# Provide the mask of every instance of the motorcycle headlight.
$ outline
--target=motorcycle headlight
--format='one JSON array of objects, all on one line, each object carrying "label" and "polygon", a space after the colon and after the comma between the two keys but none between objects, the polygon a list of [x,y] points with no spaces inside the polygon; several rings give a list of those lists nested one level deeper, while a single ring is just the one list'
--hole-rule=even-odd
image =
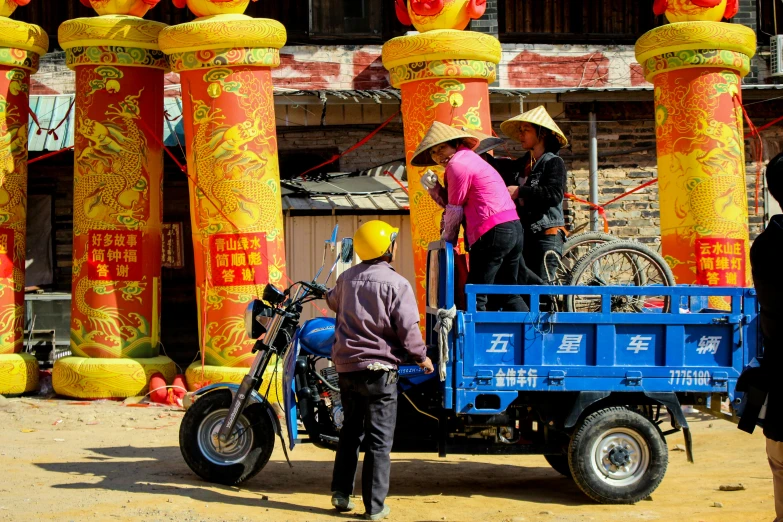
[{"label": "motorcycle headlight", "polygon": [[244,318],[244,323],[247,336],[253,339],[257,339],[267,331],[268,322],[274,313],[272,309],[260,300],[255,300],[248,305],[245,311]]}]

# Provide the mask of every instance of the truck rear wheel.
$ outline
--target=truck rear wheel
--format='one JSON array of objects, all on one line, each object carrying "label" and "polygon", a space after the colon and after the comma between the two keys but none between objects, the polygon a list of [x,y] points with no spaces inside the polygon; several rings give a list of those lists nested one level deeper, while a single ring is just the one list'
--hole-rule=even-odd
[{"label": "truck rear wheel", "polygon": [[642,415],[620,407],[613,407],[604,409],[589,415],[572,437],[568,452],[569,465],[575,482],[584,493],[597,502],[610,504],[633,504],[649,496],[660,485],[668,465],[668,451],[664,437],[656,425]]}]

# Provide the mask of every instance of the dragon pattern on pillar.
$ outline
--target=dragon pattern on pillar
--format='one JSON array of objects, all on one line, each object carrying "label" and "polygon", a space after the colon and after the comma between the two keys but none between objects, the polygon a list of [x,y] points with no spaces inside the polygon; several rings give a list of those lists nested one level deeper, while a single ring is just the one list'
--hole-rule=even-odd
[{"label": "dragon pattern on pillar", "polygon": [[30,75],[37,71],[40,57],[48,50],[48,37],[42,28],[8,18],[18,6],[27,5],[31,0],[0,0],[0,395],[14,395],[32,391],[38,386],[38,363],[32,355],[23,353],[25,263],[26,251],[27,183],[28,133]]},{"label": "dragon pattern on pillar", "polygon": [[247,338],[243,320],[245,308],[250,301],[261,294],[265,284],[281,282],[285,276],[285,250],[275,117],[271,69],[280,65],[279,50],[286,41],[286,30],[278,21],[252,18],[243,14],[250,0],[174,0],[175,5],[188,8],[198,17],[195,21],[168,28],[160,34],[160,46],[169,56],[172,70],[180,74],[183,92],[183,110],[190,184],[191,216],[195,259],[200,345],[203,361],[194,363],[187,371],[188,386],[192,389],[214,382],[240,382],[252,362],[254,341]]},{"label": "dragon pattern on pillar", "polygon": [[[404,25],[414,25],[419,32],[392,39],[383,46],[382,57],[384,65],[389,71],[392,85],[402,90],[402,111],[406,152],[416,279],[416,290],[422,328],[424,324],[427,246],[440,238],[440,222],[442,211],[435,203],[419,181],[425,169],[409,165],[413,154],[430,125],[435,121],[492,133],[488,84],[495,82],[497,66],[501,58],[501,46],[497,39],[489,35],[463,30],[471,20],[482,16],[486,7],[486,0],[410,0],[407,5],[403,0],[396,0],[397,16]],[[442,178],[443,167],[432,167]]]},{"label": "dragon pattern on pillar", "polygon": [[168,67],[165,55],[158,49],[157,36],[166,25],[141,19],[159,0],[81,0],[84,5],[93,7],[100,16],[66,21],[59,27],[59,40],[66,52],[66,64],[76,71],[73,262],[71,349],[74,356],[57,360],[53,372],[53,385],[58,394],[84,398],[125,397],[146,393],[150,376],[159,372],[171,383],[175,373],[174,362],[159,354],[163,153],[163,76]]},{"label": "dragon pattern on pillar", "polygon": [[[738,11],[738,0],[656,0],[654,7],[656,14],[665,14],[671,23],[651,30],[640,38],[636,45],[636,57],[643,68],[646,79],[654,84],[654,91],[661,223],[662,251],[679,284],[702,284],[712,286],[748,286],[752,283],[749,267],[749,240],[741,86],[741,79],[750,71],[750,61],[756,50],[756,34],[744,25],[724,23],[719,20],[733,17]],[[713,298],[712,307],[725,306],[725,301]]]}]

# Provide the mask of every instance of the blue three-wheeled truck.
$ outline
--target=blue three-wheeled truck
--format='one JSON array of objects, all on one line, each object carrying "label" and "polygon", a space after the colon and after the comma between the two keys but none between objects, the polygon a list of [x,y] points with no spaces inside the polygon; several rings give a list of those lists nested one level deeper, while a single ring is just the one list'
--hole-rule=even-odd
[{"label": "blue three-wheeled truck", "polygon": [[[693,462],[691,437],[681,405],[709,407],[718,414],[725,399],[734,404],[736,379],[760,350],[755,291],[743,288],[542,286],[538,287],[466,286],[467,311],[455,311],[454,249],[443,242],[429,248],[427,272],[426,337],[431,357],[439,371],[427,376],[414,364],[400,367],[398,419],[394,451],[452,454],[542,454],[557,472],[571,477],[586,495],[601,503],[634,503],[649,496],[662,480],[668,465],[667,435],[683,430],[687,458]],[[323,317],[299,324],[303,305],[322,296],[326,285],[312,282],[298,282],[283,292],[267,285],[263,298],[249,305],[245,320],[249,336],[257,340],[255,361],[241,385],[216,384],[194,392],[181,426],[180,443],[184,459],[194,471],[208,481],[235,485],[259,473],[269,460],[277,435],[286,452],[300,442],[334,450],[343,418],[336,373],[330,362],[335,320]],[[269,397],[261,397],[262,375],[275,356],[281,359],[287,441]],[[532,312],[476,312],[476,294],[513,293],[528,295]],[[549,294],[591,296],[598,303],[593,312],[538,312],[543,297]],[[656,295],[666,303],[654,312],[612,312],[612,304],[632,291],[635,296]],[[324,251],[335,252],[334,268],[353,259],[350,240],[337,241],[336,230]],[[729,312],[701,307],[709,296],[720,296],[731,305]]]}]

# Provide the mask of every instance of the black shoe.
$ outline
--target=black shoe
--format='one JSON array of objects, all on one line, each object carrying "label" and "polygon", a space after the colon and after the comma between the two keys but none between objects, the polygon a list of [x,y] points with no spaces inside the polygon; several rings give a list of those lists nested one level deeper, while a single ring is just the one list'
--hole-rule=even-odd
[{"label": "black shoe", "polygon": [[355,507],[355,505],[348,495],[345,495],[339,492],[333,492],[331,500],[332,505],[337,511],[341,512],[345,512],[352,511]]},{"label": "black shoe", "polygon": [[375,521],[384,519],[388,517],[390,513],[390,507],[384,503],[382,511],[376,514],[364,513],[364,520],[370,520]]}]

